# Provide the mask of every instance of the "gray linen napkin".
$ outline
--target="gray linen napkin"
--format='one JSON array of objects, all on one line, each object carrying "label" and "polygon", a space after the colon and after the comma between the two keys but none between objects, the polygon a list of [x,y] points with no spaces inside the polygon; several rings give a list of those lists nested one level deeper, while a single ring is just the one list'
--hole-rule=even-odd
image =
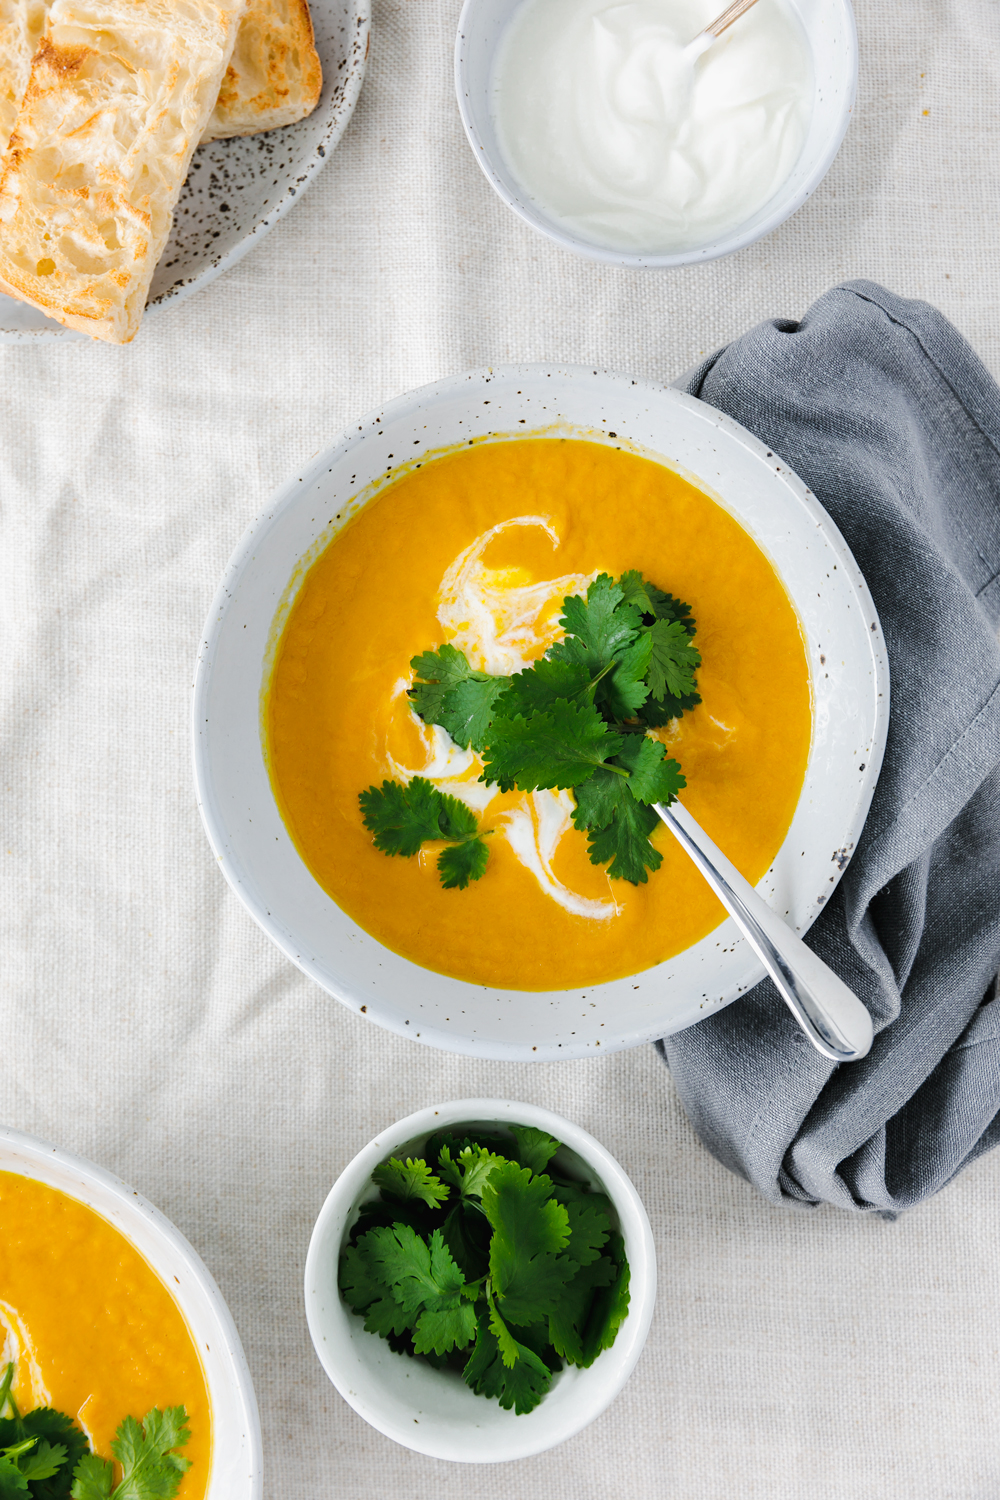
[{"label": "gray linen napkin", "polygon": [[686,389],[743,424],[795,470],[834,517],[867,579],[881,618],[891,669],[891,713],[885,758],[871,810],[854,858],[808,941],[870,1007],[877,1036],[868,1059],[838,1067],[818,1055],[801,1035],[769,981],[714,1016],[658,1043],[696,1130],[717,1158],[776,1202],[829,1203],[891,1216],[942,1188],[966,1164],[1000,1141],[1000,998],[994,998],[1000,958],[1000,505],[1000,390],[959,333],[930,305],[901,299],[873,283],[855,280],[822,295],[800,323],[777,320],[762,324],[707,360],[686,382]]}]

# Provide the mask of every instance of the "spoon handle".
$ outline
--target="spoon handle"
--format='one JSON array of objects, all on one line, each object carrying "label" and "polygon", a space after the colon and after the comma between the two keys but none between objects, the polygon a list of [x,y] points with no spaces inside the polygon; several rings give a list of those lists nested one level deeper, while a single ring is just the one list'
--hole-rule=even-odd
[{"label": "spoon handle", "polygon": [[733,3],[709,24],[704,29],[704,33],[710,34],[715,37],[719,36],[754,4],[757,0],[733,0]]},{"label": "spoon handle", "polygon": [[768,905],[678,801],[669,806],[656,802],[653,808],[694,862],[734,920],[764,966],[810,1042],[823,1055],[836,1062],[854,1061],[867,1055],[873,1042],[873,1027],[869,1013],[859,999]]}]

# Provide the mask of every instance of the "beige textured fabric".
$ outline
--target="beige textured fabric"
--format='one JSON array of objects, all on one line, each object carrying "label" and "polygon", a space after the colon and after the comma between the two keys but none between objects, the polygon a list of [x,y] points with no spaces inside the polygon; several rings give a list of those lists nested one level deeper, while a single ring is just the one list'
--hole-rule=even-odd
[{"label": "beige textured fabric", "polygon": [[[865,60],[857,120],[828,181],[799,215],[766,242],[730,260],[680,274],[617,274],[562,255],[519,225],[493,196],[464,143],[450,87],[457,0],[376,0],[370,76],[346,138],[302,202],[242,264],[193,301],[147,321],[133,346],[0,347],[2,882],[0,1118],[81,1151],[125,1176],[169,1213],[200,1250],[229,1298],[258,1382],[272,1500],[783,1500],[994,1500],[1000,1492],[996,1415],[1000,1370],[1000,1155],[982,1160],[936,1199],[897,1223],[769,1208],[697,1145],[653,1050],[544,1068],[476,1063],[432,1053],[360,1023],[297,974],[253,926],[220,878],[197,820],[189,770],[188,717],[195,642],[228,554],[269,491],[359,412],[416,384],[476,364],[520,358],[592,361],[666,380],[762,316],[796,316],[831,282],[861,274],[938,303],[1000,372],[996,227],[1000,188],[1000,17],[990,0],[915,0],[901,26],[896,0],[861,0],[859,21]],[[603,1418],[559,1451],[509,1468],[459,1469],[404,1452],[367,1427],[330,1387],[312,1353],[301,1310],[300,1283],[310,1226],[331,1180],[381,1125],[428,1101],[485,1093],[544,1102],[591,1129],[622,1159],[648,1204],[659,1246],[661,1289],[652,1336],[631,1384]]]}]

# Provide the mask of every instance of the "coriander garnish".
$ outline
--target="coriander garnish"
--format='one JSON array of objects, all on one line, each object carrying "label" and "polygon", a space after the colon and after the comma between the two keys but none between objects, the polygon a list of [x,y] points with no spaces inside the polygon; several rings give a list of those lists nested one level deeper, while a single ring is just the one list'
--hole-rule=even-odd
[{"label": "coriander garnish", "polygon": [[184,1406],[149,1410],[141,1424],[129,1415],[120,1423],[110,1449],[122,1467],[122,1480],[114,1485],[114,1465],[90,1451],[88,1440],[70,1416],[44,1406],[21,1415],[11,1394],[15,1365],[9,1362],[0,1383],[0,1500],[171,1500],[191,1462],[173,1450],[187,1443],[190,1436]]},{"label": "coriander garnish", "polygon": [[538,1405],[564,1362],[587,1368],[613,1341],[629,1307],[629,1268],[607,1198],[550,1166],[559,1143],[537,1128],[514,1126],[512,1140],[484,1135],[437,1134],[428,1141],[423,1159],[391,1159],[374,1170],[381,1197],[364,1205],[340,1260],[340,1291],[369,1332],[384,1337],[394,1350],[460,1373],[472,1390],[521,1415]]},{"label": "coriander garnish", "polygon": [[[586,597],[566,597],[560,622],[567,634],[530,668],[508,677],[473,671],[464,653],[449,643],[411,659],[416,679],[408,694],[419,717],[446,730],[455,743],[483,756],[482,780],[508,790],[572,789],[575,798],[574,825],[587,833],[592,864],[607,864],[609,876],[641,885],[663,860],[648,838],[659,821],[650,804],[672,802],[686,783],[677,760],[668,759],[662,744],[646,734],[701,702],[694,674],[702,659],[692,642],[696,630],[689,608],[630,570],[617,581],[603,573],[589,586]],[[447,841],[437,863],[444,887],[462,889],[485,873],[489,854],[475,814],[458,799],[438,792],[430,783],[416,776],[407,787],[390,780],[359,794],[363,817],[377,848],[388,854],[412,856],[427,842]]]}]

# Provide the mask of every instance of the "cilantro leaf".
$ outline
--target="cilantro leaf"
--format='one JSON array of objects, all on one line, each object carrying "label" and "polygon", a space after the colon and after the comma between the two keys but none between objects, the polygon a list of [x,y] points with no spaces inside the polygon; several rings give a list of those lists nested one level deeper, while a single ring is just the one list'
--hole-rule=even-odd
[{"label": "cilantro leaf", "polygon": [[660,727],[681,716],[687,711],[697,706],[702,700],[700,694],[693,692],[678,698],[667,695],[659,699],[648,699],[638,712],[640,720],[650,728]]},{"label": "cilantro leaf", "polygon": [[437,1208],[449,1195],[449,1189],[431,1170],[424,1160],[407,1158],[405,1162],[394,1157],[374,1168],[371,1178],[386,1196],[405,1203],[416,1198],[432,1208]]},{"label": "cilantro leaf", "polygon": [[505,718],[528,717],[535,711],[545,711],[559,700],[572,700],[590,686],[590,673],[585,665],[565,661],[551,660],[543,657],[532,666],[508,679],[502,698],[496,704],[497,715]]},{"label": "cilantro leaf", "polygon": [[532,1325],[518,1327],[518,1341],[533,1352],[543,1361],[550,1372],[554,1373],[562,1369],[563,1361],[551,1344],[548,1331],[548,1320],[544,1319]]},{"label": "cilantro leaf", "polygon": [[425,841],[450,841],[453,846],[442,851],[436,864],[444,887],[464,889],[471,880],[481,878],[487,867],[489,852],[484,840],[477,837],[479,825],[475,813],[458,798],[441,792],[424,778],[413,777],[407,786],[386,779],[380,788],[373,786],[358,795],[365,825],[373,834],[375,847],[388,854],[410,857],[417,853]]},{"label": "cilantro leaf", "polygon": [[401,1317],[391,1318],[382,1298],[368,1307],[376,1322],[398,1337],[412,1325],[414,1352],[443,1355],[469,1344],[476,1331],[474,1308],[460,1298],[466,1279],[453,1259],[440,1230],[434,1230],[427,1242],[406,1224],[372,1230],[353,1251],[348,1250],[342,1259],[340,1281],[347,1300],[365,1303],[373,1291],[388,1292],[407,1322],[401,1328]]},{"label": "cilantro leaf", "polygon": [[432,1352],[439,1355],[445,1355],[456,1349],[462,1349],[471,1343],[476,1334],[477,1324],[475,1308],[471,1302],[461,1301],[453,1307],[424,1311],[417,1320],[413,1337],[414,1349],[417,1354]]},{"label": "cilantro leaf", "polygon": [[656,871],[662,862],[662,856],[649,841],[649,835],[660,821],[656,813],[635,799],[628,783],[606,771],[601,771],[576,790],[576,805],[572,817],[576,827],[588,830],[591,863],[608,863],[608,876],[640,884],[647,882],[646,869]]},{"label": "cilantro leaf", "polygon": [[622,574],[618,581],[625,602],[636,605],[645,616],[651,616],[656,619],[676,620],[692,633],[695,629],[690,607],[646,581],[638,571],[631,570]]},{"label": "cilantro leaf", "polygon": [[629,794],[627,780],[604,768],[598,770],[586,782],[574,789],[575,805],[572,817],[573,824],[581,831],[603,828],[610,824],[620,804]]},{"label": "cilantro leaf", "polygon": [[489,1310],[489,1326],[495,1337],[502,1362],[508,1370],[518,1362],[520,1346],[497,1310],[491,1291],[487,1285],[487,1303]]},{"label": "cilantro leaf", "polygon": [[30,1494],[27,1480],[21,1471],[15,1458],[5,1456],[0,1456],[0,1500],[21,1500]]},{"label": "cilantro leaf", "polygon": [[631,735],[626,741],[615,760],[629,771],[628,789],[636,800],[646,804],[661,802],[668,804],[675,800],[679,790],[687,785],[678,762],[667,758],[663,743],[644,735]]},{"label": "cilantro leaf", "polygon": [[414,1313],[422,1309],[436,1311],[456,1306],[466,1279],[454,1261],[439,1229],[435,1229],[426,1241],[408,1226],[399,1225],[391,1228],[373,1229],[365,1238],[373,1243],[368,1253],[389,1286],[393,1297],[405,1313]]},{"label": "cilantro leaf", "polygon": [[566,1251],[567,1256],[579,1267],[586,1267],[598,1259],[601,1249],[609,1239],[611,1232],[611,1223],[602,1200],[598,1197],[591,1201],[590,1196],[585,1194],[565,1202],[569,1222],[570,1236]]},{"label": "cilantro leaf", "polygon": [[457,1189],[461,1198],[481,1197],[483,1187],[494,1168],[502,1163],[503,1159],[483,1147],[463,1147],[453,1161],[450,1148],[446,1145],[441,1150],[439,1157],[439,1167],[442,1177]]},{"label": "cilantro leaf", "polygon": [[693,673],[701,663],[701,657],[684,625],[677,621],[658,619],[647,632],[652,645],[648,671],[649,695],[655,700],[662,699],[666,693],[678,699],[697,690]]},{"label": "cilantro leaf", "polygon": [[455,743],[464,748],[482,749],[492,716],[494,701],[506,686],[508,679],[473,670],[463,652],[448,643],[436,650],[425,652],[413,658],[410,664],[418,679],[408,691],[414,709],[425,722],[437,724],[445,728]]},{"label": "cilantro leaf", "polygon": [[124,1419],[110,1445],[112,1452],[122,1467],[122,1479],[113,1492],[112,1500],[172,1500],[191,1461],[172,1450],[187,1443],[190,1437],[185,1408],[179,1406],[163,1409],[153,1408],[147,1413],[141,1425],[132,1415]]},{"label": "cilantro leaf", "polygon": [[490,1277],[503,1317],[515,1324],[530,1324],[548,1315],[576,1266],[559,1254],[569,1239],[568,1211],[552,1197],[553,1184],[548,1177],[533,1175],[530,1170],[508,1162],[493,1171],[482,1192],[483,1209],[494,1230],[490,1246]]},{"label": "cilantro leaf", "polygon": [[635,640],[643,617],[633,605],[623,603],[623,590],[606,574],[601,574],[588,588],[586,599],[574,595],[565,599],[560,623],[567,632],[567,639],[552,645],[546,654],[550,660],[568,662],[585,666],[592,678],[603,672],[620,653]]},{"label": "cilantro leaf", "polygon": [[583,1365],[590,1366],[601,1351],[611,1347],[628,1312],[630,1301],[630,1268],[624,1252],[624,1243],[620,1234],[613,1234],[608,1244],[608,1255],[602,1259],[609,1258],[615,1269],[615,1278],[597,1292],[583,1339]]},{"label": "cilantro leaf", "polygon": [[446,1130],[436,1132],[429,1137],[424,1148],[426,1160],[438,1160],[441,1149],[447,1145],[453,1157],[466,1147],[474,1147],[481,1148],[501,1157],[509,1154],[510,1142],[504,1137],[493,1135],[486,1131],[467,1131],[460,1137]]},{"label": "cilantro leaf", "polygon": [[517,1159],[520,1165],[537,1174],[543,1173],[550,1160],[559,1149],[559,1143],[546,1132],[536,1127],[512,1125],[511,1130],[517,1143]]},{"label": "cilantro leaf", "polygon": [[595,707],[558,700],[548,711],[532,713],[531,718],[495,719],[480,781],[497,782],[504,791],[516,786],[525,792],[545,788],[565,788],[579,785],[622,747],[622,737],[610,732],[607,724]]},{"label": "cilantro leaf", "polygon": [[479,751],[484,750],[495,709],[496,700],[504,693],[508,679],[476,673],[444,694],[440,722],[458,746]]},{"label": "cilantro leaf", "polygon": [[452,844],[441,851],[437,861],[437,867],[444,889],[465,889],[471,880],[478,880],[485,874],[489,858],[489,850],[483,839],[475,838]]},{"label": "cilantro leaf", "polygon": [[464,1370],[464,1380],[476,1394],[495,1398],[504,1409],[514,1409],[516,1414],[525,1414],[538,1405],[551,1383],[551,1372],[542,1359],[526,1345],[511,1338],[518,1355],[511,1368],[504,1365],[496,1335],[490,1325],[490,1310],[484,1307],[478,1311],[476,1343]]},{"label": "cilantro leaf", "polygon": [[650,670],[653,645],[652,632],[644,631],[637,640],[622,652],[609,674],[597,684],[596,700],[614,721],[619,721],[633,718],[649,696],[650,690],[645,679]]},{"label": "cilantro leaf", "polygon": [[375,846],[387,854],[409,856],[415,855],[425,840],[455,840],[474,836],[479,828],[474,812],[458,799],[438,791],[430,781],[414,776],[406,787],[395,781],[384,780],[381,789],[373,786],[359,796],[365,826],[373,833]]},{"label": "cilantro leaf", "polygon": [[[46,1407],[39,1407],[25,1414],[0,1419],[0,1454],[13,1463],[22,1477],[29,1483],[32,1500],[69,1500],[73,1470],[80,1457],[89,1451],[88,1439],[69,1416]],[[0,1411],[7,1403],[17,1413],[9,1394],[15,1366],[10,1362],[0,1383]],[[7,1492],[0,1487],[0,1497]]]},{"label": "cilantro leaf", "polygon": [[380,1266],[372,1259],[369,1235],[365,1235],[353,1246],[347,1247],[342,1253],[339,1272],[339,1283],[342,1294],[355,1313],[364,1316],[364,1329],[385,1338],[402,1336],[410,1330],[413,1320],[402,1310],[385,1281]]},{"label": "cilantro leaf", "polygon": [[112,1494],[114,1479],[114,1469],[111,1461],[102,1459],[97,1455],[88,1452],[79,1459],[74,1469],[71,1495],[73,1500],[109,1500]]},{"label": "cilantro leaf", "polygon": [[408,691],[414,710],[426,722],[440,724],[444,696],[452,689],[472,676],[473,671],[464,653],[453,645],[446,643],[436,650],[423,652],[411,659],[410,665],[417,679]]},{"label": "cilantro leaf", "polygon": [[570,1363],[580,1365],[592,1363],[592,1357],[588,1359],[589,1347],[585,1343],[596,1302],[595,1294],[599,1288],[606,1288],[616,1281],[619,1269],[608,1256],[600,1256],[580,1270],[568,1285],[548,1321],[549,1337],[555,1350]]},{"label": "cilantro leaf", "polygon": [[[33,1450],[22,1457],[19,1462],[21,1473],[32,1483],[52,1478],[63,1465],[67,1455],[67,1448],[61,1444],[50,1445],[47,1441],[41,1440]],[[38,1440],[32,1439],[33,1443]]]}]

